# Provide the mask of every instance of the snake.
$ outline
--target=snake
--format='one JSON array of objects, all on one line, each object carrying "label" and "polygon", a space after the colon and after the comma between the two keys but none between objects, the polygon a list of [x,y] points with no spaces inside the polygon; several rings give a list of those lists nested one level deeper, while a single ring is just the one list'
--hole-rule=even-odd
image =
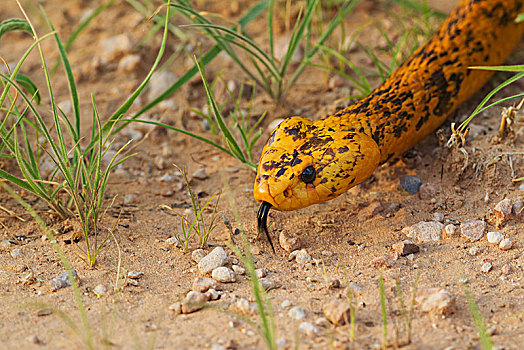
[{"label": "snake", "polygon": [[261,204],[258,211],[258,232],[264,232],[274,251],[267,227],[268,210],[292,211],[335,198],[368,178],[377,167],[400,155],[437,129],[459,106],[473,96],[492,77],[493,71],[468,69],[472,66],[487,66],[503,64],[520,41],[524,32],[524,23],[516,23],[516,16],[524,10],[524,0],[461,0],[438,30],[403,63],[379,86],[367,96],[330,116],[314,121],[301,116],[286,117],[272,132],[262,151],[254,184],[254,199]]}]

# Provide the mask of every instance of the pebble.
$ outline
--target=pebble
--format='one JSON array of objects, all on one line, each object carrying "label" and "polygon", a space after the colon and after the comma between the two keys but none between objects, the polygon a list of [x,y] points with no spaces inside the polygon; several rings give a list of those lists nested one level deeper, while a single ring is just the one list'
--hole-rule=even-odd
[{"label": "pebble", "polygon": [[328,282],[328,289],[336,289],[340,288],[341,284],[339,279],[332,277],[331,277]]},{"label": "pebble", "polygon": [[514,202],[512,206],[512,211],[513,215],[518,216],[523,213],[524,205],[524,201],[520,200],[518,200]]},{"label": "pebble", "polygon": [[513,244],[512,240],[509,238],[505,238],[500,242],[499,247],[502,250],[508,250],[512,248]]},{"label": "pebble", "polygon": [[392,248],[402,256],[406,256],[410,254],[418,253],[420,251],[420,247],[411,241],[409,240],[403,240],[405,241],[398,242],[394,244],[393,244]]},{"label": "pebble", "polygon": [[224,346],[219,344],[212,344],[211,349],[212,350],[226,350],[228,349]]},{"label": "pebble", "polygon": [[182,313],[182,304],[179,302],[175,302],[177,303],[174,303],[169,306],[169,310],[173,311],[174,313],[178,314]]},{"label": "pebble", "polygon": [[319,333],[319,328],[310,322],[304,321],[299,326],[299,331],[307,336],[310,336],[315,335]]},{"label": "pebble", "polygon": [[132,44],[130,38],[126,34],[123,34],[103,39],[99,42],[102,47],[102,52],[101,56],[104,60],[110,61],[119,57],[129,52],[132,48]]},{"label": "pebble", "polygon": [[199,263],[206,255],[205,251],[202,249],[196,249],[192,252],[191,257],[192,255],[192,260],[196,262],[197,263]]},{"label": "pebble", "polygon": [[[362,295],[364,289],[355,282],[350,282],[347,287],[347,290],[353,294],[354,295]],[[348,294],[346,293],[345,293],[346,295]]]},{"label": "pebble", "polygon": [[329,321],[335,325],[343,325],[350,321],[350,305],[346,302],[339,299],[335,299],[325,304],[324,304],[322,309],[324,314]]},{"label": "pebble", "polygon": [[428,313],[433,313],[445,316],[447,316],[454,312],[455,306],[455,298],[450,292],[443,288],[425,288],[417,291],[416,302],[421,305],[422,311]]},{"label": "pebble", "polygon": [[461,234],[473,242],[480,240],[485,234],[486,224],[484,220],[469,220],[461,223],[460,226]]},{"label": "pebble", "polygon": [[232,265],[232,268],[234,272],[238,275],[245,275],[245,269],[242,267],[238,265]]},{"label": "pebble", "polygon": [[492,263],[490,262],[485,262],[481,267],[481,271],[485,273],[487,273],[491,271],[493,267]]},{"label": "pebble", "polygon": [[135,271],[129,271],[127,275],[128,278],[136,280],[139,279],[144,276],[144,274],[143,272]]},{"label": "pebble", "polygon": [[158,170],[162,170],[166,169],[167,165],[166,160],[165,158],[159,155],[158,155],[154,157],[153,162],[153,163]]},{"label": "pebble", "polygon": [[134,203],[136,198],[136,196],[132,194],[126,194],[125,196],[124,194],[124,199],[123,204],[126,206],[128,206]]},{"label": "pebble", "polygon": [[506,198],[498,203],[496,205],[493,211],[495,211],[494,212],[496,216],[496,220],[498,224],[501,224],[507,220],[511,216],[512,210],[512,202],[510,199]]},{"label": "pebble", "polygon": [[119,62],[118,67],[118,71],[123,72],[132,72],[136,71],[139,66],[141,61],[141,57],[139,55],[135,54],[131,54],[124,56]]},{"label": "pebble", "polygon": [[298,306],[293,306],[288,312],[288,316],[296,320],[302,320],[306,318],[306,314],[304,310]]},{"label": "pebble", "polygon": [[357,221],[362,222],[366,221],[377,215],[383,210],[383,206],[381,202],[377,201],[375,201],[371,203],[371,204],[364,208],[359,211],[357,215]]},{"label": "pebble", "polygon": [[176,178],[172,175],[168,173],[167,173],[158,178],[159,183],[160,182],[173,182],[175,179]]},{"label": "pebble", "polygon": [[447,238],[451,238],[455,236],[456,232],[456,226],[453,224],[449,224],[444,227],[444,231],[446,235]]},{"label": "pebble", "polygon": [[180,248],[181,248],[181,244],[179,239],[176,237],[168,237],[165,242],[167,245],[174,246]]},{"label": "pebble", "polygon": [[148,100],[151,101],[158,97],[174,83],[178,78],[176,74],[168,71],[157,71],[153,73],[153,74],[149,82]]},{"label": "pebble", "polygon": [[386,256],[381,256],[371,260],[370,265],[377,269],[384,268],[390,268],[393,266],[394,262]]},{"label": "pebble", "polygon": [[499,232],[488,232],[487,237],[488,242],[492,244],[499,244],[504,238],[504,236]]},{"label": "pebble", "polygon": [[14,258],[16,259],[17,258],[22,255],[22,250],[18,248],[14,248],[16,249],[11,250],[10,255]]},{"label": "pebble", "polygon": [[265,291],[269,291],[270,290],[275,289],[278,287],[276,282],[274,280],[267,278],[263,278],[259,279],[260,284],[261,284]]},{"label": "pebble", "polygon": [[469,250],[469,254],[473,256],[475,256],[479,254],[480,252],[480,248],[477,246],[472,246]]},{"label": "pebble", "polygon": [[416,176],[408,175],[400,177],[400,188],[401,188],[411,195],[415,194],[420,191],[419,190],[421,186],[422,182],[420,178]]},{"label": "pebble", "polygon": [[513,269],[511,265],[509,264],[505,264],[507,265],[502,266],[501,270],[502,274],[507,275],[511,274],[513,271]]},{"label": "pebble", "polygon": [[231,303],[230,308],[231,312],[237,312],[246,315],[253,315],[257,313],[257,308],[255,304],[250,302],[246,299],[242,297],[240,297],[235,300],[235,301]]},{"label": "pebble", "polygon": [[9,249],[12,243],[8,240],[2,240],[0,243],[0,248],[5,249],[5,250]]},{"label": "pebble", "polygon": [[280,233],[279,238],[279,243],[280,245],[285,251],[290,252],[295,251],[293,250],[297,250],[301,247],[300,241],[297,235],[292,235],[288,233],[284,230],[283,229]]},{"label": "pebble", "polygon": [[285,300],[281,303],[281,307],[284,308],[289,308],[287,307],[291,306],[291,301],[287,299]]},{"label": "pebble", "polygon": [[205,294],[208,300],[217,300],[220,298],[221,294],[220,292],[212,288],[211,288],[205,292]]},{"label": "pebble", "polygon": [[70,99],[66,99],[68,100],[60,101],[57,105],[57,107],[66,115],[70,115],[72,112],[73,111],[72,102]]},{"label": "pebble", "polygon": [[[70,280],[68,271],[63,271],[59,276],[55,278],[50,280],[49,282],[53,291],[57,291],[58,290],[72,285],[72,281]],[[78,283],[79,279],[77,272],[75,271],[77,270],[72,270],[73,277],[77,280]]]},{"label": "pebble", "polygon": [[255,272],[256,277],[259,279],[263,278],[267,276],[268,272],[267,270],[263,268],[258,268],[260,269],[256,269]]},{"label": "pebble", "polygon": [[220,282],[227,283],[237,282],[236,281],[236,277],[235,272],[231,269],[227,267],[223,266],[221,266],[212,270],[212,278]]},{"label": "pebble", "polygon": [[107,289],[103,284],[99,284],[94,288],[93,289],[94,294],[99,298],[107,294]]},{"label": "pebble", "polygon": [[425,242],[438,241],[442,239],[442,231],[444,227],[443,223],[433,221],[429,222],[422,221],[412,226],[403,228],[402,231],[406,236],[414,240],[421,242]]},{"label": "pebble", "polygon": [[287,339],[283,338],[278,338],[275,343],[275,344],[277,347],[277,349],[287,349],[291,348],[290,342]]},{"label": "pebble", "polygon": [[425,183],[420,186],[419,193],[419,195],[420,199],[425,200],[429,200],[435,198],[438,192],[438,189],[436,185],[432,183]]},{"label": "pebble", "polygon": [[[288,48],[290,47],[290,42],[292,38],[290,35],[279,36],[276,40],[274,46],[274,57],[280,61],[287,55]],[[304,59],[304,48],[302,44],[299,44],[296,48],[292,55],[291,60],[291,65],[298,62],[302,62]]]},{"label": "pebble", "polygon": [[199,310],[203,308],[207,300],[207,296],[203,293],[198,292],[194,291],[190,291],[183,300],[181,306],[181,311],[185,314],[192,313]]},{"label": "pebble", "polygon": [[433,215],[433,220],[439,222],[444,222],[444,214],[443,214],[439,212],[435,212]]},{"label": "pebble", "polygon": [[495,325],[490,326],[486,331],[486,333],[489,337],[490,336],[496,335],[495,334],[497,330],[497,326]]},{"label": "pebble", "polygon": [[222,266],[227,262],[228,256],[224,248],[220,247],[216,247],[216,248],[212,250],[209,254],[201,259],[198,263],[198,268],[201,274],[205,275],[209,273],[218,267]]},{"label": "pebble", "polygon": [[43,344],[43,342],[35,335],[31,335],[26,338],[26,340],[30,343],[38,345]]},{"label": "pebble", "polygon": [[204,293],[210,289],[218,290],[222,289],[221,288],[219,284],[215,279],[206,277],[196,277],[194,281],[193,282],[191,290],[199,292]]},{"label": "pebble", "polygon": [[206,168],[200,168],[198,169],[192,173],[191,178],[199,180],[206,180],[204,179],[210,178],[209,177],[205,169]]},{"label": "pebble", "polygon": [[307,263],[311,261],[312,260],[311,256],[307,251],[306,249],[302,249],[298,251],[295,256],[295,260],[298,264],[302,265]]}]

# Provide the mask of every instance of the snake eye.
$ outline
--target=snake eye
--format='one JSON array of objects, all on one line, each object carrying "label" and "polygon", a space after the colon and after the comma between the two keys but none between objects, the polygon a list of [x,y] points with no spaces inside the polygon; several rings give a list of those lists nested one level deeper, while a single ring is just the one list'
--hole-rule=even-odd
[{"label": "snake eye", "polygon": [[305,183],[312,183],[315,179],[316,175],[316,171],[314,167],[313,166],[309,166],[307,167],[306,167],[300,176],[301,180]]}]

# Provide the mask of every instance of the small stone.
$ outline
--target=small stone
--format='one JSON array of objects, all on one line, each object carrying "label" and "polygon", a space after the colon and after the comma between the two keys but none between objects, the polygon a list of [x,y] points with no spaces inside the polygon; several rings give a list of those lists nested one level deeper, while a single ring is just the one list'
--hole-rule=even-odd
[{"label": "small stone", "polygon": [[205,292],[207,299],[212,301],[217,300],[220,298],[221,294],[216,290],[212,288],[211,288]]},{"label": "small stone", "polygon": [[[346,292],[347,290],[348,291],[354,295],[362,295],[364,289],[355,282],[350,282],[347,287]],[[347,292],[344,294],[348,295],[348,293]]]},{"label": "small stone", "polygon": [[93,293],[99,298],[107,294],[107,288],[102,284],[100,284],[93,288]]},{"label": "small stone", "polygon": [[339,299],[335,299],[325,304],[324,304],[322,309],[324,314],[329,321],[335,325],[343,325],[350,321],[350,306],[348,302]]},{"label": "small stone", "polygon": [[294,306],[296,307],[292,307],[288,312],[288,316],[296,320],[302,320],[306,318],[306,314],[304,310],[298,306]]},{"label": "small stone", "polygon": [[177,303],[174,303],[169,306],[169,310],[173,311],[175,314],[179,314],[182,313],[182,304],[179,302],[175,302]]},{"label": "small stone", "polygon": [[477,246],[473,246],[468,250],[470,251],[468,251],[470,255],[475,256],[479,254],[480,252],[480,248]]},{"label": "small stone", "polygon": [[211,350],[226,350],[228,349],[224,346],[219,344],[212,344],[211,346]]},{"label": "small stone", "polygon": [[261,284],[265,291],[269,291],[270,290],[275,289],[278,287],[276,282],[271,279],[267,278],[263,278],[259,279],[260,284]]},{"label": "small stone", "polygon": [[100,44],[102,47],[102,58],[108,61],[110,61],[123,55],[127,53],[131,50],[132,46],[131,40],[126,34],[123,34],[100,40]]},{"label": "small stone", "polygon": [[230,311],[240,313],[246,315],[253,315],[257,313],[257,308],[255,304],[254,303],[250,303],[247,299],[240,297],[242,298],[238,298],[233,302],[231,303],[230,307]]},{"label": "small stone", "polygon": [[128,278],[136,280],[140,279],[144,274],[143,272],[135,271],[129,271],[127,275],[128,277]]},{"label": "small stone", "polygon": [[237,282],[236,281],[236,277],[235,272],[231,269],[227,267],[223,266],[215,268],[212,272],[212,278],[220,282],[227,283]]},{"label": "small stone", "polygon": [[197,263],[199,263],[206,255],[205,251],[202,249],[197,249],[193,251],[191,255],[192,256],[192,260],[196,262]]},{"label": "small stone", "polygon": [[280,245],[285,251],[290,252],[299,249],[301,245],[299,239],[297,235],[290,235],[287,231],[283,230],[280,233],[279,237],[279,241]]},{"label": "small stone", "polygon": [[166,239],[165,243],[170,246],[174,246],[180,248],[181,246],[180,240],[176,237],[170,237]]},{"label": "small stone", "polygon": [[504,238],[504,236],[499,232],[488,232],[487,237],[488,242],[492,244],[499,244]]},{"label": "small stone", "polygon": [[507,264],[503,266],[502,265],[501,271],[503,275],[508,275],[512,273],[513,271],[513,269],[511,265]]},{"label": "small stone", "polygon": [[198,268],[201,274],[205,275],[209,273],[218,267],[222,266],[227,262],[228,256],[224,248],[220,247],[216,247],[216,248],[212,250],[209,254],[201,259],[198,263]]},{"label": "small stone", "polygon": [[287,339],[283,338],[278,338],[275,343],[277,347],[277,349],[286,349],[291,348],[290,342]]},{"label": "small stone", "polygon": [[403,240],[405,241],[398,242],[394,244],[393,244],[392,248],[402,256],[406,256],[410,254],[414,254],[419,252],[420,251],[420,247],[411,241],[409,240]]},{"label": "small stone", "polygon": [[456,226],[453,224],[449,224],[444,227],[445,238],[451,238],[455,237],[456,233]]},{"label": "small stone", "polygon": [[[50,284],[53,291],[57,291],[58,290],[72,285],[72,282],[69,277],[69,273],[70,272],[67,271],[63,272],[57,277],[49,281]],[[79,282],[79,278],[77,273],[76,270],[72,270],[73,278],[78,282]]]},{"label": "small stone", "polygon": [[[0,248],[3,248],[1,249],[5,250],[9,249],[12,244],[9,240],[2,240],[0,243]],[[44,234],[42,237],[46,237]]]},{"label": "small stone", "polygon": [[37,310],[36,314],[38,317],[42,317],[47,316],[53,314],[53,310],[49,308],[45,308]]},{"label": "small stone", "polygon": [[495,335],[497,330],[497,326],[495,325],[490,326],[486,331],[486,334],[489,336],[491,336]]},{"label": "small stone", "polygon": [[481,267],[481,271],[485,273],[487,273],[491,271],[493,267],[492,263],[490,262],[485,262]]},{"label": "small stone", "polygon": [[141,61],[141,57],[139,55],[135,54],[131,54],[124,56],[119,62],[118,67],[118,71],[123,72],[133,72],[137,70],[139,66]]},{"label": "small stone", "polygon": [[198,292],[194,291],[190,291],[182,301],[181,309],[184,314],[192,313],[199,310],[203,308],[207,300],[207,296],[203,293]]},{"label": "small stone", "polygon": [[193,282],[191,290],[199,292],[204,293],[210,289],[218,290],[221,289],[219,284],[215,279],[206,277],[196,277],[194,281]]},{"label": "small stone", "polygon": [[450,292],[443,288],[425,288],[417,291],[416,302],[421,305],[422,311],[428,313],[435,313],[440,315],[447,316],[454,312],[455,304],[455,298]]},{"label": "small stone", "polygon": [[493,211],[496,217],[496,221],[499,225],[503,223],[508,220],[511,215],[512,211],[512,201],[507,198],[497,203]]},{"label": "small stone", "polygon": [[167,173],[158,178],[158,181],[163,182],[173,182],[175,178],[173,175]]},{"label": "small stone", "polygon": [[244,275],[245,273],[245,269],[242,267],[238,265],[232,265],[232,270],[238,275]]},{"label": "small stone", "polygon": [[14,258],[16,259],[17,258],[22,255],[22,250],[18,248],[14,248],[16,249],[11,250],[10,255]]},{"label": "small stone", "polygon": [[419,195],[420,199],[425,200],[429,200],[435,198],[438,192],[438,188],[435,184],[431,183],[425,183],[421,185],[420,186],[419,191]]},{"label": "small stone", "polygon": [[319,328],[310,322],[304,321],[299,326],[299,331],[307,336],[311,336],[315,335],[319,333]]},{"label": "small stone", "polygon": [[341,284],[339,279],[333,277],[329,279],[328,284],[328,289],[336,289],[340,288]]},{"label": "small stone", "polygon": [[296,253],[295,260],[298,264],[302,265],[307,263],[311,261],[312,260],[311,256],[307,251],[306,249],[301,249]]},{"label": "small stone", "polygon": [[441,222],[441,224],[444,220],[444,214],[443,214],[439,212],[435,212],[433,215],[433,220],[439,222]]},{"label": "small stone", "polygon": [[480,240],[485,234],[486,224],[484,220],[469,220],[460,224],[461,234],[473,242]]},{"label": "small stone", "polygon": [[357,215],[357,221],[362,222],[366,221],[377,215],[383,210],[383,206],[381,202],[377,201],[375,201],[366,207],[360,210]]},{"label": "small stone", "polygon": [[409,194],[411,195],[415,194],[420,191],[419,190],[422,183],[421,179],[416,176],[408,175],[400,177],[400,188],[404,190]]},{"label": "small stone", "polygon": [[168,89],[173,83],[173,82],[177,80],[177,75],[171,72],[167,71],[157,71],[153,73],[153,74],[149,82],[148,100],[152,101],[158,97]]},{"label": "small stone", "polygon": [[442,239],[442,231],[444,227],[443,223],[433,221],[429,222],[422,221],[414,225],[407,227],[403,228],[402,231],[406,236],[414,240],[421,242],[425,242],[438,241]]},{"label": "small stone", "polygon": [[509,238],[504,238],[499,244],[499,248],[502,250],[508,250],[512,248],[513,244],[512,240]]},{"label": "small stone", "polygon": [[370,265],[377,269],[386,268],[390,268],[393,266],[394,262],[386,257],[387,256],[381,256],[371,260]]},{"label": "small stone", "polygon": [[260,269],[256,269],[255,272],[256,277],[259,279],[263,278],[267,276],[268,272],[267,270],[263,268],[258,268]]},{"label": "small stone", "polygon": [[[284,36],[279,36],[276,40],[274,44],[274,57],[281,62],[288,53],[288,48],[291,48],[290,44],[292,37],[291,35],[282,35]],[[304,48],[302,44],[299,44],[296,48],[296,50],[292,53],[291,62],[293,64],[304,61]]]},{"label": "small stone", "polygon": [[123,204],[126,206],[132,205],[135,202],[136,196],[132,194],[127,194],[125,195],[124,196],[124,200]]},{"label": "small stone", "polygon": [[164,157],[157,155],[159,156],[154,157],[153,162],[153,163],[158,170],[164,170],[167,166],[167,165],[166,161]]},{"label": "small stone", "polygon": [[39,345],[44,343],[35,335],[30,335],[32,336],[28,336],[26,339],[29,343]]},{"label": "small stone", "polygon": [[205,169],[206,168],[200,168],[198,169],[192,173],[191,177],[194,179],[200,180],[204,180],[208,178],[209,177]]},{"label": "small stone", "polygon": [[287,299],[285,300],[281,303],[281,307],[283,308],[287,308],[287,307],[291,306],[291,301]]},{"label": "small stone", "polygon": [[520,216],[524,211],[524,201],[520,200],[518,200],[514,202],[512,206],[512,214],[516,216]]}]

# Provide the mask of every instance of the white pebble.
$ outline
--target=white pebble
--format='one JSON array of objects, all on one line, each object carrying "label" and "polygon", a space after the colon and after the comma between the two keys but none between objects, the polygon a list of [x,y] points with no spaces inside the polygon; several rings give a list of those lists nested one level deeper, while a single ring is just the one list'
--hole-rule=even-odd
[{"label": "white pebble", "polygon": [[504,236],[499,232],[488,232],[487,237],[488,242],[494,244],[499,244],[504,238]]},{"label": "white pebble", "polygon": [[281,303],[281,307],[284,308],[286,308],[290,306],[291,305],[291,301],[287,299],[285,300]]},{"label": "white pebble", "polygon": [[296,307],[293,307],[289,310],[288,315],[290,317],[297,320],[302,320],[306,318],[306,314],[304,310],[298,306],[294,306]]},{"label": "white pebble", "polygon": [[302,250],[299,250],[295,257],[296,262],[299,264],[304,264],[310,262],[312,259],[310,254],[304,249],[300,249]]},{"label": "white pebble", "polygon": [[107,293],[107,289],[104,285],[100,284],[101,285],[97,285],[93,290],[94,293],[99,297],[100,297],[106,294]]},{"label": "white pebble", "polygon": [[511,239],[509,238],[505,238],[500,242],[499,247],[502,250],[508,250],[512,248],[513,243]]},{"label": "white pebble", "polygon": [[216,248],[212,250],[209,254],[200,260],[198,264],[198,268],[201,274],[204,275],[212,271],[218,267],[223,266],[227,260],[228,256],[224,248],[220,247],[216,247]]},{"label": "white pebble", "polygon": [[234,271],[226,267],[223,266],[215,268],[212,272],[212,278],[220,282],[227,283],[235,282],[236,280],[236,276]]},{"label": "white pebble", "polygon": [[482,272],[487,273],[491,271],[493,266],[491,262],[487,262],[482,265],[481,270]]},{"label": "white pebble", "polygon": [[302,322],[299,327],[299,331],[304,334],[309,336],[311,335],[315,335],[319,333],[319,331],[318,327],[311,323],[306,321],[307,322]]}]

